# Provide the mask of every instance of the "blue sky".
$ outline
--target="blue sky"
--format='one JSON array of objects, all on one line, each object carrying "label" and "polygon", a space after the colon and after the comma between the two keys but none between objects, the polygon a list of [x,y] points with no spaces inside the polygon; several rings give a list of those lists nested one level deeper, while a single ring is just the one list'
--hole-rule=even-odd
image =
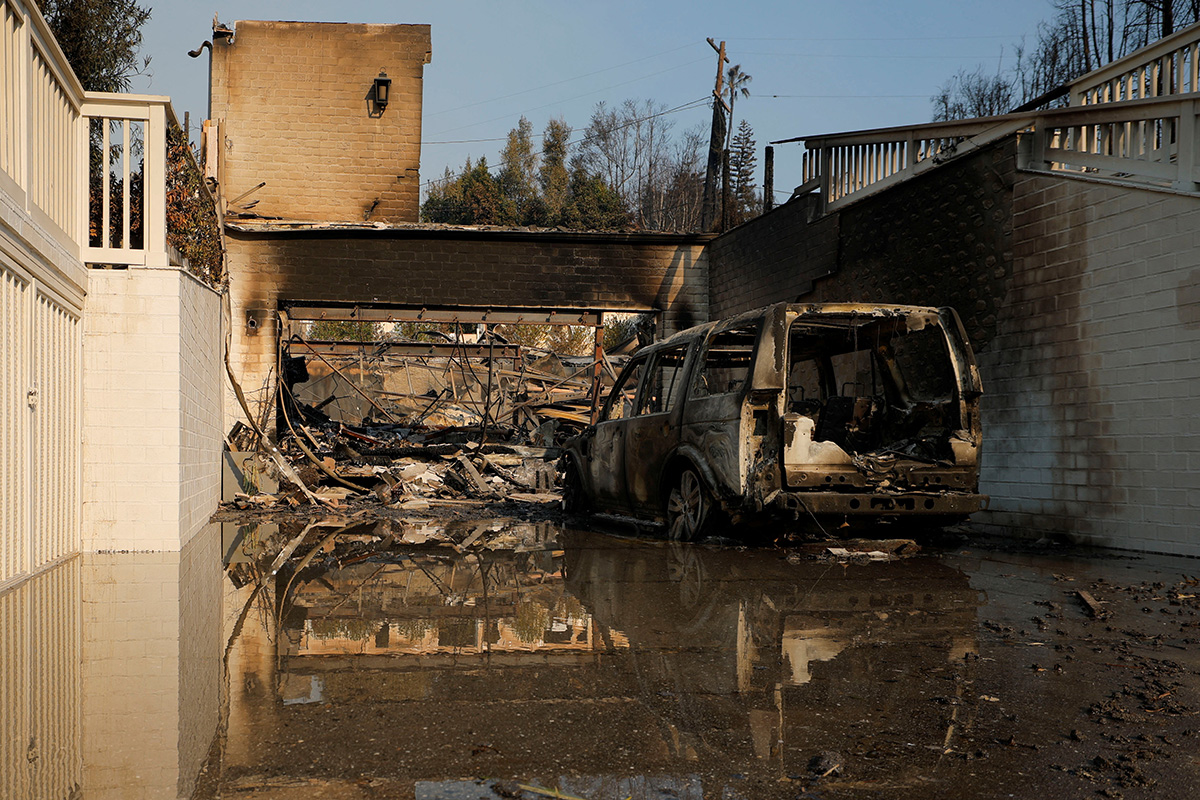
[{"label": "blue sky", "polygon": [[[712,91],[717,57],[704,39],[726,40],[729,59],[753,76],[750,98],[738,100],[734,111],[753,125],[760,153],[768,141],[805,135],[924,122],[931,114],[930,96],[958,69],[1012,64],[1014,43],[1035,41],[1037,24],[1054,13],[1048,0],[952,0],[792,2],[627,1],[455,0],[428,3],[345,0],[341,3],[265,0],[205,3],[141,0],[153,10],[145,32],[144,53],[153,56],[149,75],[136,78],[132,92],[170,95],[179,118],[189,111],[194,129],[207,111],[207,56],[193,60],[185,54],[210,36],[214,11],[225,24],[244,19],[431,24],[433,60],[425,69],[422,180],[440,176],[445,168],[458,169],[468,155],[495,163],[505,135],[524,113],[539,134],[548,119],[559,115],[580,132],[600,99],[614,106],[627,98],[652,99],[672,108],[702,99]],[[802,144],[776,147],[776,187],[781,193],[800,182]],[[709,123],[711,112],[702,106],[669,115],[677,131]]]}]

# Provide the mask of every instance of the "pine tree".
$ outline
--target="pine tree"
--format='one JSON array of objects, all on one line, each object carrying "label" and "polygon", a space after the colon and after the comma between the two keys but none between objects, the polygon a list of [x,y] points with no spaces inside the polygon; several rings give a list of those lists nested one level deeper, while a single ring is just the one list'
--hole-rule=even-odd
[{"label": "pine tree", "polygon": [[758,195],[755,174],[757,164],[756,153],[756,142],[753,136],[753,130],[747,120],[743,119],[733,140],[730,155],[730,177],[732,181],[732,194],[734,206],[732,218],[734,224],[739,224],[761,213],[761,199]]}]

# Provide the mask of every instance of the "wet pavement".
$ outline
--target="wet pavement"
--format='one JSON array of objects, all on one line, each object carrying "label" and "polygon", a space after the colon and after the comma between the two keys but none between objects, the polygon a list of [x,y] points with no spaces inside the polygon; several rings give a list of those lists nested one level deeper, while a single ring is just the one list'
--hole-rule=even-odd
[{"label": "wet pavement", "polygon": [[584,798],[588,800],[738,798],[1193,797],[1200,782],[1200,562],[1192,559],[1005,544],[956,536],[891,561],[825,560],[794,550],[709,544],[681,545],[607,529],[497,520],[452,523],[333,520],[310,524],[213,526],[181,555],[85,554],[0,597],[4,760],[0,797],[89,797],[386,798]]}]

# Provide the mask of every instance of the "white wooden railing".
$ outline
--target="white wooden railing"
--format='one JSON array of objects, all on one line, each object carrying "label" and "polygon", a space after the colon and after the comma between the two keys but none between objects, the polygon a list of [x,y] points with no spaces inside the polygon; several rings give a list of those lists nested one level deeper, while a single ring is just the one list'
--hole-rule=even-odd
[{"label": "white wooden railing", "polygon": [[91,184],[91,202],[86,192],[82,200],[87,210],[88,229],[84,239],[83,260],[90,264],[116,264],[147,267],[177,265],[177,258],[172,258],[166,245],[166,134],[168,122],[176,124],[168,97],[87,92],[82,112],[89,128],[90,157],[79,165],[83,175]]},{"label": "white wooden railing", "polygon": [[77,254],[82,223],[79,197],[84,191],[77,168],[82,146],[81,106],[83,90],[40,14],[28,0],[0,0],[0,187],[42,232],[68,251]]},{"label": "white wooden railing", "polygon": [[846,133],[804,139],[803,179],[806,186],[817,188],[826,210],[834,210],[850,201],[884,189],[988,143],[1028,127],[1033,115],[1021,114]]},{"label": "white wooden railing", "polygon": [[1070,85],[1070,102],[1072,106],[1091,105],[1197,92],[1200,84],[1200,24],[1199,22],[1081,77]]},{"label": "white wooden railing", "polygon": [[[171,254],[166,235],[166,135],[168,124],[177,124],[167,97],[84,92],[40,14],[29,0],[0,0],[0,191],[46,236],[56,242],[68,256],[84,263],[141,266],[179,265],[179,258]],[[96,197],[89,208],[89,183],[95,183]]]},{"label": "white wooden railing", "polygon": [[939,123],[805,137],[802,191],[818,190],[824,211],[835,210],[1001,138],[1017,134],[1022,138],[1020,166],[1025,169],[1065,172],[1189,192],[1200,192],[1200,135],[1200,89],[1200,24],[1196,24],[1077,80],[1071,87],[1071,107]]},{"label": "white wooden railing", "polygon": [[1034,121],[1031,154],[1022,168],[1069,172],[1190,192],[1200,192],[1200,139],[1197,135],[1200,96],[1170,96],[1055,110],[1041,113]]}]

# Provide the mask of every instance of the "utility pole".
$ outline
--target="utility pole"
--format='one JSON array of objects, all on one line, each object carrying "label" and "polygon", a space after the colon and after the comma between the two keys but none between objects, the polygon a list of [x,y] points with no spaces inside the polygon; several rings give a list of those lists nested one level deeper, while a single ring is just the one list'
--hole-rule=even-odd
[{"label": "utility pole", "polygon": [[704,188],[701,223],[701,230],[706,232],[711,230],[716,219],[717,195],[716,180],[721,167],[723,146],[726,136],[725,113],[729,109],[723,98],[723,79],[724,65],[729,62],[725,52],[725,41],[720,42],[719,47],[711,38],[707,38],[708,43],[718,53],[711,133]]},{"label": "utility pole", "polygon": [[763,212],[768,212],[774,208],[774,150],[773,146],[766,146],[765,150],[764,169]]}]

